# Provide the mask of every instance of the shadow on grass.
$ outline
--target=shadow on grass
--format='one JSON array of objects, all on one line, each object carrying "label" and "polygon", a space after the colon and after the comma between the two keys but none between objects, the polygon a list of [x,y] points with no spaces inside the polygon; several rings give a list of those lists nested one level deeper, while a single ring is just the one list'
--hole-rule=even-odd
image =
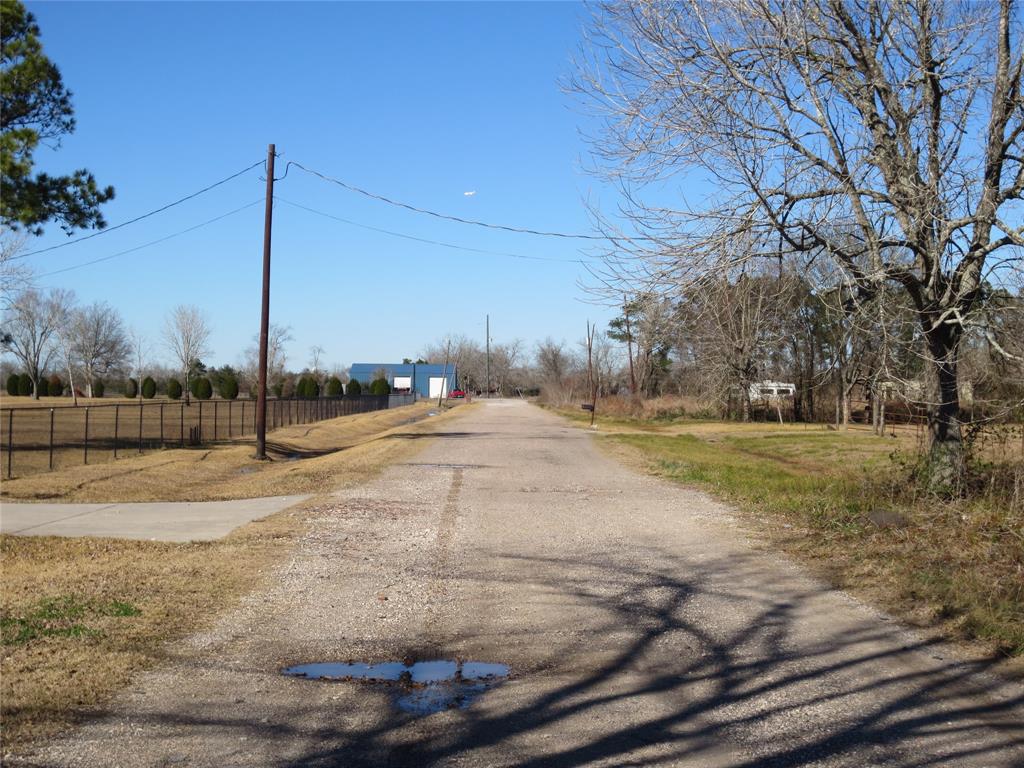
[{"label": "shadow on grass", "polygon": [[[941,651],[858,608],[842,615],[843,601],[824,588],[779,578],[779,571],[762,556],[705,557],[696,546],[686,557],[654,549],[602,553],[582,558],[531,558],[483,552],[467,584],[500,588],[516,583],[535,605],[552,605],[563,621],[548,618],[542,626],[483,627],[500,637],[461,635],[475,648],[496,643],[486,660],[511,663],[516,679],[465,711],[423,719],[396,712],[380,719],[325,705],[323,696],[311,695],[303,708],[281,707],[261,724],[244,713],[216,712],[200,703],[183,701],[174,710],[131,719],[138,724],[195,738],[245,739],[273,752],[275,741],[288,759],[265,755],[267,766],[378,766],[499,765],[571,767],[589,765],[683,765],[786,768],[798,766],[1008,766],[1024,764],[1024,698],[1016,687],[992,696],[985,663],[955,664],[933,660]],[[354,696],[370,710],[380,704],[368,688]],[[592,618],[573,626],[573,610]],[[459,649],[430,648],[450,657]],[[294,680],[295,685],[332,685]],[[410,648],[424,639],[411,636]]]}]

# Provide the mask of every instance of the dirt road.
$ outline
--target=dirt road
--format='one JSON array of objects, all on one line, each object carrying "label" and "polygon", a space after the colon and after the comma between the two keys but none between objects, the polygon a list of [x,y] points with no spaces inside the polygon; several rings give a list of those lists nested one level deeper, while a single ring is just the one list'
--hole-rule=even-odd
[{"label": "dirt road", "polygon": [[[390,468],[373,484],[345,492],[317,511],[311,531],[265,591],[252,595],[210,633],[178,646],[167,668],[144,676],[108,713],[34,756],[36,764],[98,766],[491,766],[673,765],[692,766],[1001,766],[1024,765],[1024,704],[1019,687],[997,685],[848,597],[824,588],[786,560],[750,544],[724,507],[699,494],[638,475],[598,453],[589,434],[524,403],[495,401],[466,412],[408,463]],[[395,708],[402,686],[301,679],[280,675],[281,668],[310,662],[456,659],[508,664],[511,678],[481,694],[471,705],[422,716]]]}]

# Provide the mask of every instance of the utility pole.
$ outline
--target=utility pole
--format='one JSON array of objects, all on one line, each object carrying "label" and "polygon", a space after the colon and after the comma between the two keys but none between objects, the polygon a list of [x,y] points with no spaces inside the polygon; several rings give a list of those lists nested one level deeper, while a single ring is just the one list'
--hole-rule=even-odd
[{"label": "utility pole", "polygon": [[490,344],[489,321],[489,313],[486,316],[486,396],[489,400],[491,391],[490,386]]},{"label": "utility pole", "polygon": [[266,449],[267,367],[268,345],[271,247],[275,145],[269,143],[267,160],[265,214],[262,287],[261,319],[259,339],[259,352],[256,423],[257,459],[266,459]]},{"label": "utility pole", "polygon": [[449,339],[447,344],[443,374],[438,401],[438,408],[440,408],[442,404],[442,400],[447,398],[447,368],[450,356],[451,341]]}]

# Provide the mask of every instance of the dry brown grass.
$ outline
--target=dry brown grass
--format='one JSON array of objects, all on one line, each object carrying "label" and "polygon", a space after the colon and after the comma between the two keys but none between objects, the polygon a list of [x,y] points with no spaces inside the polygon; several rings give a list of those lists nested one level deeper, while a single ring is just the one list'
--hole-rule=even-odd
[{"label": "dry brown grass", "polygon": [[[255,587],[288,552],[304,526],[304,509],[316,505],[322,498],[241,527],[219,541],[184,544],[92,538],[0,536],[3,590],[0,599],[3,653],[0,665],[3,754],[20,753],[98,708],[137,673],[167,658],[167,642],[195,632]],[[424,446],[424,440],[406,439],[427,434],[450,417],[446,413],[424,420],[431,406],[425,405],[361,415],[281,431],[274,436],[277,455],[301,453],[312,458],[254,462],[251,446],[163,453],[13,481],[24,493],[54,495],[62,500],[122,500],[223,498],[303,492],[323,493],[370,478],[388,464],[407,459]],[[55,480],[59,485],[47,490],[44,483]],[[252,474],[238,475],[241,468],[252,468]]]},{"label": "dry brown grass", "polygon": [[269,462],[253,459],[254,447],[251,437],[246,443],[187,449],[168,449],[94,465],[69,467],[51,472],[5,481],[0,489],[0,499],[79,502],[197,501],[322,492],[345,480],[356,482],[374,468],[377,454],[384,452],[383,442],[389,439],[385,433],[423,418],[437,406],[423,401],[414,405],[279,429],[268,434]]}]

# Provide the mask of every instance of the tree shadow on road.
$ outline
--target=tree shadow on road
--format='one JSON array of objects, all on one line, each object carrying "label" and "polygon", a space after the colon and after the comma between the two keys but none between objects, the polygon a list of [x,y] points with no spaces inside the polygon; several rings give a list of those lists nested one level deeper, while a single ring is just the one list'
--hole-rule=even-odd
[{"label": "tree shadow on road", "polygon": [[[611,552],[574,558],[528,558],[494,553],[476,573],[459,574],[485,594],[518,578],[532,604],[564,612],[565,625],[533,624],[527,615],[514,630],[485,638],[462,637],[460,643],[507,656],[480,660],[510,662],[516,677],[468,709],[418,719],[398,712],[368,727],[350,711],[327,713],[312,703],[305,713],[283,712],[279,723],[256,724],[239,715],[197,717],[195,712],[163,712],[150,723],[198,734],[207,729],[260,739],[268,736],[307,745],[300,756],[265,763],[280,766],[428,766],[452,764],[573,767],[588,765],[685,765],[784,768],[807,765],[852,766],[1024,765],[1023,695],[1012,685],[998,696],[978,689],[995,682],[984,674],[987,663],[955,664],[939,660],[942,647],[912,635],[828,589],[805,581],[779,583],[762,554],[693,559],[649,549],[638,559],[634,548],[629,555]],[[848,602],[849,613],[833,622],[821,619],[821,610]],[[598,619],[574,631],[574,609]],[[295,685],[332,685],[296,679]],[[813,633],[804,629],[818,617]]]}]

